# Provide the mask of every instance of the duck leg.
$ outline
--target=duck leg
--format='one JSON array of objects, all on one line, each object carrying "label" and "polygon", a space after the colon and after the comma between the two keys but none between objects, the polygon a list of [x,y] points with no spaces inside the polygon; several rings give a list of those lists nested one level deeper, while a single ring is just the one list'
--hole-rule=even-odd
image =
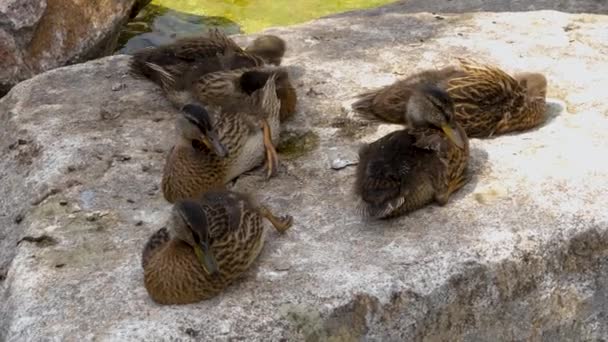
[{"label": "duck leg", "polygon": [[285,215],[280,217],[275,216],[268,208],[264,206],[260,206],[259,210],[260,214],[264,217],[273,225],[275,229],[281,233],[285,232],[286,230],[290,228],[293,222],[293,217],[289,215]]},{"label": "duck leg", "polygon": [[266,154],[266,162],[265,167],[267,170],[267,179],[275,175],[278,169],[278,156],[275,148],[272,142],[271,134],[271,130],[269,125],[266,119],[262,119],[261,124],[263,131],[263,140],[265,148]]},{"label": "duck leg", "polygon": [[468,182],[469,178],[464,174],[453,180],[449,181],[447,188],[445,191],[435,196],[436,201],[440,206],[444,206],[448,202],[449,198],[453,193],[461,188]]}]

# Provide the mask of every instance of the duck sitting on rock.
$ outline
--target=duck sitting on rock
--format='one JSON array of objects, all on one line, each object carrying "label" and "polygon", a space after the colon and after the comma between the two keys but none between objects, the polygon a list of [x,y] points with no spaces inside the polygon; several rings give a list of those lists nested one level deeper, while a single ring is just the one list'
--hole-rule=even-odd
[{"label": "duck sitting on rock", "polygon": [[143,76],[154,80],[156,72],[149,65],[155,65],[163,67],[176,78],[180,78],[189,73],[195,72],[200,75],[210,72],[227,69],[249,68],[269,64],[280,65],[286,49],[285,41],[279,37],[271,35],[263,35],[253,40],[247,48],[243,49],[230,38],[218,29],[212,29],[205,35],[196,37],[182,38],[172,43],[156,47],[146,48],[136,52],[131,60],[131,68],[135,75]]},{"label": "duck sitting on rock", "polygon": [[432,84],[447,92],[454,102],[454,118],[462,127],[469,137],[485,137],[530,129],[539,125],[545,121],[545,111],[547,80],[542,74],[526,72],[511,76],[495,66],[481,64],[465,59],[459,59],[459,67],[450,66],[439,70],[429,70],[421,72],[387,86],[358,95],[358,99],[352,106],[353,110],[368,119],[401,124],[406,124],[408,104],[417,87],[423,84]]},{"label": "duck sitting on rock", "polygon": [[451,194],[462,187],[467,181],[465,174],[469,156],[468,138],[463,128],[454,119],[454,109],[452,100],[444,90],[431,84],[412,87],[405,113],[408,128],[391,133],[370,144],[362,146],[359,152],[359,162],[356,173],[355,194],[360,198],[360,208],[364,217],[378,219],[395,217],[420,208],[434,201],[441,205],[446,205]]},{"label": "duck sitting on rock", "polygon": [[[148,79],[160,86],[167,92],[190,91],[196,93],[200,90],[201,78],[210,73],[247,68],[251,69],[271,65],[280,65],[287,46],[282,38],[272,35],[263,35],[258,37],[244,50],[231,39],[218,29],[212,29],[206,36],[181,39],[173,43],[157,47],[144,49],[134,54],[130,63],[130,70],[132,75]],[[277,82],[277,95],[281,102],[281,118],[285,119],[295,113],[297,98],[296,92],[288,76]]]},{"label": "duck sitting on rock", "polygon": [[257,257],[264,246],[264,217],[268,220],[278,232],[283,233],[292,225],[292,216],[275,217],[265,206],[256,204],[252,198],[240,193],[223,190],[211,190],[195,200],[180,200],[174,206],[168,224],[170,231],[163,227],[150,237],[143,250],[142,257],[142,264],[144,271],[144,285],[151,298],[156,302],[162,304],[185,304],[197,302],[214,297],[246,271]]},{"label": "duck sitting on rock", "polygon": [[[275,172],[279,164],[274,145],[278,139],[279,129],[279,101],[276,95],[275,79],[277,75],[272,74],[268,78],[262,88],[255,90],[247,100],[240,101],[239,106],[211,115],[205,107],[195,102],[182,106],[182,115],[178,117],[176,126],[177,132],[176,143],[169,153],[164,167],[161,185],[165,199],[172,203],[180,199],[194,198],[211,189],[222,186],[241,174],[259,165],[266,157],[268,174]],[[264,122],[269,127],[260,129]]]}]

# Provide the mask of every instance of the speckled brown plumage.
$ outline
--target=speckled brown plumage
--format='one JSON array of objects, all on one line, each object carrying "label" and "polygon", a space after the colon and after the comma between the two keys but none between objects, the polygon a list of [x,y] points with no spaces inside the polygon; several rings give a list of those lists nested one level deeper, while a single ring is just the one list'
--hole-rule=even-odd
[{"label": "speckled brown plumage", "polygon": [[265,62],[269,64],[280,65],[284,54],[286,50],[286,46],[285,41],[278,37],[273,35],[262,35],[254,39],[254,41],[244,50],[256,56],[263,58]]},{"label": "speckled brown plumage", "polygon": [[413,87],[405,118],[408,128],[387,135],[370,144],[360,147],[355,186],[355,194],[360,198],[360,206],[363,216],[373,218],[387,218],[394,217],[419,208],[434,201],[442,205],[446,204],[450,195],[465,184],[464,174],[468,163],[469,150],[468,139],[463,129],[454,119],[454,105],[447,93],[436,86]]},{"label": "speckled brown plumage", "polygon": [[295,89],[292,85],[288,72],[285,68],[275,67],[261,67],[257,68],[249,68],[216,72],[205,75],[194,81],[190,89],[192,96],[195,100],[205,104],[220,106],[226,111],[232,111],[244,106],[243,101],[249,101],[250,95],[257,90],[263,87],[271,76],[274,76],[276,89],[276,95],[280,102],[280,116],[281,120],[285,119],[294,113],[297,102],[297,95]]},{"label": "speckled brown plumage", "polygon": [[144,247],[142,254],[142,267],[145,269],[149,261],[159,249],[163,245],[167,243],[170,239],[169,231],[164,227],[157,231],[149,238]]},{"label": "speckled brown plumage", "polygon": [[361,94],[351,108],[367,119],[405,124],[405,115],[409,101],[416,88],[424,84],[432,84],[446,91],[454,101],[455,119],[463,128],[469,137],[489,137],[493,135],[529,129],[545,121],[545,100],[547,83],[543,74],[533,73],[521,73],[513,77],[496,67],[476,63],[459,58],[460,67],[448,67],[438,70],[429,70],[416,74],[385,87]]},{"label": "speckled brown plumage", "polygon": [[[434,128],[406,129],[394,132],[368,145],[363,146],[359,152],[359,162],[355,187],[357,195],[361,197],[360,208],[364,216],[372,218],[392,218],[420,208],[434,201],[442,205],[446,204],[450,195],[465,184],[465,173],[469,155],[468,140],[462,150],[449,141],[443,132]],[[463,129],[456,124],[456,128],[465,136]]]},{"label": "speckled brown plumage", "polygon": [[515,78],[496,67],[474,63],[466,60],[461,60],[461,66],[465,73],[464,76],[452,78],[447,83],[446,89],[454,101],[455,107],[456,120],[463,126],[470,137],[485,137],[533,128],[544,122],[545,118],[545,110],[547,81],[542,74],[534,73],[526,73],[518,74]]},{"label": "speckled brown plumage", "polygon": [[206,149],[200,147],[174,146],[169,152],[165,163],[161,185],[164,197],[168,202],[173,203],[180,199],[192,198],[210,189],[220,187],[224,184],[227,161],[220,158]]},{"label": "speckled brown plumage", "polygon": [[[260,253],[264,243],[264,227],[262,217],[267,218],[279,232],[283,232],[291,226],[292,220],[291,216],[276,217],[266,208],[255,203],[246,195],[228,191],[210,191],[194,201],[180,201],[175,206],[168,224],[172,232],[171,238],[164,228],[153,234],[142,253],[142,263],[144,270],[144,284],[151,298],[161,304],[182,304],[193,303],[213,297],[219,293],[247,270]],[[217,269],[211,274],[194,252],[199,243],[208,247],[208,252],[215,261]]]},{"label": "speckled brown plumage", "polygon": [[277,96],[281,102],[280,113],[280,121],[282,122],[289,119],[294,115],[296,111],[297,99],[298,99],[296,90],[293,86],[290,81],[284,82],[277,88]]},{"label": "speckled brown plumage", "polygon": [[[257,38],[244,51],[235,42],[215,28],[207,36],[181,39],[171,44],[154,48],[148,48],[137,52],[132,58],[130,64],[131,73],[135,76],[147,78],[163,88],[172,102],[179,108],[185,104],[197,100],[206,105],[215,104],[220,96],[234,96],[242,89],[228,88],[217,89],[221,80],[235,81],[233,73],[217,74],[213,77],[205,77],[212,73],[241,69],[258,70],[265,73],[265,78],[263,83],[258,84],[258,89],[262,87],[270,74],[276,74],[277,95],[281,103],[281,118],[285,119],[294,114],[297,101],[297,94],[285,69],[257,68],[269,64],[279,65],[285,51],[285,43],[281,38],[270,35],[264,35]],[[213,90],[205,91],[212,86]],[[237,74],[242,75],[246,70]]]},{"label": "speckled brown plumage", "polygon": [[453,66],[439,70],[430,70],[421,72],[410,76],[405,79],[397,81],[393,84],[357,95],[358,100],[352,104],[353,110],[358,113],[364,118],[371,121],[382,121],[399,124],[405,124],[405,116],[408,110],[407,106],[410,99],[421,85],[430,84],[444,90],[447,79],[464,74]]},{"label": "speckled brown plumage", "polygon": [[258,120],[263,119],[267,121],[273,130],[274,134],[271,138],[275,143],[278,138],[279,126],[279,102],[275,94],[274,78],[270,78],[263,88],[258,90],[252,94],[252,100],[248,105],[233,111],[224,111],[220,114],[215,114],[216,121],[213,125],[221,143],[228,152],[226,157],[221,157],[195,139],[185,139],[179,131],[176,144],[170,151],[165,164],[161,185],[165,198],[172,203],[179,199],[193,198],[212,188],[222,186],[237,176],[259,165],[264,158],[264,138]]},{"label": "speckled brown plumage", "polygon": [[173,43],[157,47],[142,49],[134,54],[130,63],[130,68],[133,75],[147,78],[160,85],[162,80],[154,66],[161,67],[175,79],[183,81],[190,80],[208,73],[222,70],[254,67],[265,65],[265,59],[270,57],[273,61],[266,61],[279,64],[285,51],[285,44],[283,40],[274,36],[263,36],[253,41],[246,51],[241,48],[237,44],[218,29],[211,29],[206,36],[179,39]]}]

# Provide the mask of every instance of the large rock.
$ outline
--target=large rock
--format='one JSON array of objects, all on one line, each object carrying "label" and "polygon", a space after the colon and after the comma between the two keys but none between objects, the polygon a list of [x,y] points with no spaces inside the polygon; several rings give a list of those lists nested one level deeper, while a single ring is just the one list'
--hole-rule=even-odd
[{"label": "large rock", "polygon": [[115,49],[119,32],[133,11],[138,9],[150,0],[104,0],[100,1],[78,0],[3,0],[0,4],[0,66],[0,96],[4,95],[14,84],[46,70],[65,65],[75,63],[110,54]]},{"label": "large rock", "polygon": [[[163,225],[170,208],[159,192],[162,164],[172,139],[174,112],[154,85],[126,76],[128,56],[117,56],[46,72],[15,87],[0,103],[0,183],[4,198],[0,203],[0,257],[7,273],[0,285],[0,340],[16,341],[59,340],[319,340],[507,340],[573,340],[598,341],[608,337],[608,220],[607,105],[604,92],[608,85],[606,55],[608,18],[600,15],[540,11],[519,13],[409,14],[394,5],[387,11],[355,12],[294,27],[268,31],[284,36],[291,47],[284,63],[293,67],[301,102],[297,116],[285,127],[281,172],[266,183],[261,172],[241,177],[236,183],[237,190],[252,190],[275,211],[293,214],[296,225],[285,235],[270,233],[263,254],[244,278],[215,299],[194,305],[166,307],[154,304],[148,297],[142,283],[140,252],[149,235]],[[357,214],[351,193],[355,168],[331,169],[334,159],[352,160],[360,141],[370,141],[396,128],[385,125],[360,126],[343,107],[351,95],[367,88],[382,85],[422,68],[445,65],[457,56],[470,56],[497,63],[510,71],[533,70],[546,73],[550,83],[549,121],[541,127],[526,133],[472,141],[471,180],[445,207],[430,206],[394,221],[364,224]]]}]

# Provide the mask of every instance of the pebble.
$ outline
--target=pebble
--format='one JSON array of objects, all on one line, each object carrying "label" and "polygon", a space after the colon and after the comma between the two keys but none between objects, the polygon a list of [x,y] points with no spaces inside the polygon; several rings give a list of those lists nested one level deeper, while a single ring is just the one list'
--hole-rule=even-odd
[{"label": "pebble", "polygon": [[225,335],[226,334],[230,333],[231,329],[232,331],[230,323],[224,321],[219,323],[219,329],[220,333]]},{"label": "pebble", "polygon": [[288,262],[283,260],[275,263],[274,268],[277,271],[287,271],[291,268],[291,264]]},{"label": "pebble", "polygon": [[193,337],[197,337],[200,333],[201,332],[192,328],[187,328],[186,330],[185,328],[185,333],[189,336],[195,338]]},{"label": "pebble", "polygon": [[349,160],[340,158],[337,158],[331,161],[331,168],[335,170],[340,170],[349,166],[356,165],[359,163],[356,161]]},{"label": "pebble", "polygon": [[92,222],[96,221],[102,217],[103,217],[109,214],[108,213],[107,211],[93,211],[95,212],[87,213],[85,216],[85,217],[87,221]]},{"label": "pebble", "polygon": [[127,86],[123,83],[119,83],[112,85],[111,90],[114,91],[118,91],[126,87]]},{"label": "pebble", "polygon": [[116,155],[116,159],[119,161],[127,161],[131,160],[131,156],[125,155]]}]

